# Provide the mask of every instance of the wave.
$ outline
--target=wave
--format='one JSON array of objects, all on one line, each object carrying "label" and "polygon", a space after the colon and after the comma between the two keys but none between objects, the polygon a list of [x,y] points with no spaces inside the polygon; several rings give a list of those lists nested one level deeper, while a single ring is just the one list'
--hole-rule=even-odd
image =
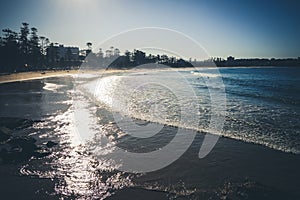
[{"label": "wave", "polygon": [[220,77],[220,74],[206,73],[196,71],[192,71],[190,72],[194,75],[197,75],[203,77],[213,78]]},{"label": "wave", "polygon": [[66,86],[63,85],[55,84],[54,83],[44,82],[45,85],[44,85],[43,89],[45,90],[52,91],[56,91],[61,88]]},{"label": "wave", "polygon": [[[263,138],[258,138],[254,139],[254,137],[245,137],[245,135],[241,136],[233,134],[229,132],[213,132],[211,131],[207,128],[198,128],[186,125],[183,125],[179,123],[173,123],[145,118],[139,116],[133,115],[128,116],[134,119],[140,120],[151,123],[158,123],[158,124],[170,126],[176,128],[180,128],[190,130],[192,131],[196,131],[201,134],[207,134],[218,135],[218,136],[232,139],[248,143],[254,144],[258,144],[272,149],[277,150],[288,153],[299,154],[300,154],[300,150],[296,148],[292,148],[272,143],[271,144],[271,141],[260,140]],[[106,106],[108,105],[103,105],[101,101],[98,101],[98,106],[101,106],[102,110],[104,107],[108,110],[105,111],[112,112],[116,112],[109,107]]]},{"label": "wave", "polygon": [[[182,123],[179,121],[167,121],[148,114],[136,112],[128,112],[128,109],[119,110],[114,106],[112,104],[111,99],[113,96],[108,97],[107,94],[103,95],[94,95],[95,87],[95,82],[91,82],[93,83],[86,84],[80,89],[100,107],[106,109],[112,113],[116,112],[124,116],[130,117],[130,118],[142,120],[148,122],[156,123],[164,125],[196,131],[203,134],[211,134],[229,138],[249,143],[257,144],[262,145],[267,147],[285,152],[300,154],[300,151],[296,146],[290,147],[288,145],[282,144],[272,141],[272,137],[268,138],[268,136],[251,134],[248,133],[240,134],[235,133],[229,130],[226,130],[222,132],[211,132],[208,128],[208,126],[202,126],[202,127],[187,123]],[[103,87],[110,87],[104,84]],[[108,81],[107,84],[113,84]],[[121,99],[123,94],[118,94],[121,95]]]}]

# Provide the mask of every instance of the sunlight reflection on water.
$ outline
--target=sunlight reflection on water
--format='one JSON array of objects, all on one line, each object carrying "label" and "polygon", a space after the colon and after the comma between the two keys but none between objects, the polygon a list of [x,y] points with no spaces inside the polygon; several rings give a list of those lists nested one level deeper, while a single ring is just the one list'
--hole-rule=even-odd
[{"label": "sunlight reflection on water", "polygon": [[[75,195],[75,196],[83,199],[88,198],[97,198],[104,199],[112,194],[116,190],[132,185],[131,179],[131,175],[122,172],[116,171],[116,167],[108,160],[96,160],[87,150],[83,143],[89,141],[99,131],[95,126],[95,118],[90,114],[95,112],[95,108],[87,104],[87,102],[82,96],[73,95],[77,98],[66,112],[57,114],[56,116],[51,116],[38,123],[34,127],[41,132],[39,136],[44,139],[51,138],[60,144],[56,147],[52,148],[53,152],[50,156],[40,159],[31,159],[28,164],[24,165],[20,171],[23,175],[37,176],[40,178],[50,178],[57,181],[55,189],[58,194],[69,196]],[[85,138],[82,137],[83,134],[78,134],[79,130],[87,133]],[[84,122],[76,119],[74,115],[79,119],[84,120]],[[70,101],[65,103],[71,103]],[[47,130],[47,132],[42,131]]]},{"label": "sunlight reflection on water", "polygon": [[[68,98],[74,97],[77,101],[66,100],[54,102],[56,106],[62,104],[70,106],[67,111],[52,113],[52,117],[48,115],[42,121],[34,124],[36,131],[33,135],[37,135],[44,143],[48,140],[56,141],[60,144],[52,149],[53,153],[49,157],[39,159],[33,158],[21,170],[22,174],[57,180],[56,192],[68,197],[76,195],[83,199],[88,198],[105,198],[121,188],[134,186],[184,195],[188,195],[194,192],[194,188],[202,188],[198,184],[200,179],[191,186],[184,187],[177,180],[181,178],[177,169],[165,171],[166,176],[170,173],[174,181],[162,180],[163,173],[158,174],[155,180],[152,175],[138,186],[135,178],[141,174],[130,174],[117,171],[119,166],[107,159],[95,159],[90,152],[97,149],[97,155],[109,153],[118,140],[126,140],[126,134],[119,130],[102,107],[91,103],[86,94],[76,93],[81,91],[69,90]],[[268,105],[262,105],[262,99],[257,103],[254,98],[239,96],[245,92],[244,87],[238,87],[235,79],[226,81],[228,92],[234,91],[239,95],[229,94],[228,114],[224,135],[229,137],[260,144],[284,151],[299,152],[299,142],[293,138],[289,139],[292,130],[296,138],[299,131],[295,128],[290,130],[286,128],[286,123],[277,123],[276,119],[281,122],[291,118],[291,127],[296,126],[297,116],[297,110],[292,110],[281,107],[287,110],[270,109],[273,105],[271,101],[267,101]],[[200,105],[199,116],[204,123],[210,111],[208,100],[206,95],[207,89],[202,84],[197,75],[188,71],[187,76],[197,90]],[[139,118],[148,118],[154,116],[155,120],[167,122],[155,116],[155,112],[143,112],[152,106],[143,100],[141,96],[133,96],[132,111],[138,111],[133,114],[145,114]],[[119,84],[120,76],[111,76],[112,78],[103,79],[103,83],[107,82],[98,93],[103,101],[110,103],[110,91],[113,90],[114,84]],[[149,145],[162,144],[168,134],[158,140],[152,139]],[[164,105],[174,105],[169,98],[158,98]],[[53,86],[59,92],[55,95],[66,95],[64,87]],[[135,150],[140,143],[133,140],[128,150]],[[145,90],[144,97],[148,98],[152,90]],[[126,89],[119,93],[121,99],[126,93]],[[88,81],[80,77],[81,85]],[[176,122],[176,109],[174,109],[174,117],[172,121]],[[97,144],[103,148],[90,149]],[[286,130],[287,134],[276,135],[275,132],[282,133]],[[46,101],[49,97],[45,95],[42,100]],[[189,161],[193,162],[190,155],[187,155]],[[48,104],[40,107],[49,108]],[[193,167],[187,166],[189,172]],[[196,178],[197,173],[191,176]],[[138,106],[140,102],[144,107]],[[141,146],[147,150],[147,146]],[[174,176],[175,171],[179,175]],[[277,124],[270,123],[275,121]]]}]

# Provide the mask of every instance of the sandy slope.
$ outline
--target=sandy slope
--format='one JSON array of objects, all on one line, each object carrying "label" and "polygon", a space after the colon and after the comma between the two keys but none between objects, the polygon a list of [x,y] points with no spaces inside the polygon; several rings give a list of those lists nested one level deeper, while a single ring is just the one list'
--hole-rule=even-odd
[{"label": "sandy slope", "polygon": [[64,70],[60,71],[52,71],[40,72],[42,71],[34,72],[27,72],[15,73],[7,75],[1,75],[0,78],[0,83],[4,83],[20,81],[27,80],[37,79],[49,77],[54,76],[61,76],[70,75],[78,73],[78,70],[71,70],[65,71],[67,70]]},{"label": "sandy slope", "polygon": [[56,76],[66,76],[70,75],[83,74],[83,73],[88,74],[98,74],[100,75],[104,73],[106,74],[109,73],[122,72],[126,70],[59,70],[56,71],[47,71],[27,72],[15,73],[7,75],[0,75],[0,84],[3,83],[13,82],[20,81],[29,80],[38,79]]}]

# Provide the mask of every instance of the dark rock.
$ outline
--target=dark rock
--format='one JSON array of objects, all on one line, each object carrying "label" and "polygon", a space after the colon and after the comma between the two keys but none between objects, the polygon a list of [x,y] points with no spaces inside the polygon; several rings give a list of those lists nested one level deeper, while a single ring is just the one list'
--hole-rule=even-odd
[{"label": "dark rock", "polygon": [[0,150],[0,157],[2,161],[6,161],[7,160],[7,156],[8,152],[7,149],[3,148]]},{"label": "dark rock", "polygon": [[52,147],[57,145],[58,143],[50,141],[49,140],[46,144],[46,145],[48,148],[52,148]]},{"label": "dark rock", "polygon": [[51,152],[43,150],[37,150],[39,151],[35,151],[33,155],[38,158],[41,158],[47,156],[51,154]]},{"label": "dark rock", "polygon": [[[28,136],[22,136],[14,137],[10,135],[8,136],[10,136],[5,143],[2,144],[2,148],[0,150],[0,161],[6,163],[11,163],[23,161],[28,159],[34,156],[39,158],[47,156],[51,154],[51,152],[46,150],[35,144],[36,140],[36,139],[33,138]],[[50,141],[45,145],[50,148],[56,145],[57,145],[57,143]]]},{"label": "dark rock", "polygon": [[5,149],[1,149],[0,154],[1,159],[5,162],[8,163],[20,161],[22,161],[30,158],[33,155],[26,153],[24,153],[21,148],[15,147],[9,150]]},{"label": "dark rock", "polygon": [[12,149],[16,149],[21,148],[22,155],[23,154],[28,154],[32,155],[32,154],[37,148],[37,146],[35,144],[36,140],[35,139],[31,137],[26,136],[24,137],[19,137],[11,139],[11,140],[7,143],[11,145]]},{"label": "dark rock", "polygon": [[25,119],[21,119],[17,121],[18,125],[16,128],[18,130],[30,127],[33,125],[34,121],[33,120]]},{"label": "dark rock", "polygon": [[14,130],[18,130],[26,128],[32,126],[32,125],[34,122],[34,121],[27,119],[20,118],[8,117],[0,117],[0,127],[7,127],[9,129]]},{"label": "dark rock", "polygon": [[11,130],[5,127],[0,127],[0,142],[4,142],[8,140],[11,136]]}]

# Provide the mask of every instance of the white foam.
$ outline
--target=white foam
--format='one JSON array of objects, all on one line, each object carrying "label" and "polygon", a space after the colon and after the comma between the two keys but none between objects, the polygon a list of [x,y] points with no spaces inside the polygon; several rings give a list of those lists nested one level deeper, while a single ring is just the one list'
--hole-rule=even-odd
[{"label": "white foam", "polygon": [[205,73],[194,71],[190,72],[194,75],[198,75],[204,77],[215,78],[221,76],[219,74]]},{"label": "white foam", "polygon": [[53,91],[57,91],[57,89],[64,87],[64,85],[60,85],[52,83],[45,82],[45,86],[42,88],[45,90]]}]

